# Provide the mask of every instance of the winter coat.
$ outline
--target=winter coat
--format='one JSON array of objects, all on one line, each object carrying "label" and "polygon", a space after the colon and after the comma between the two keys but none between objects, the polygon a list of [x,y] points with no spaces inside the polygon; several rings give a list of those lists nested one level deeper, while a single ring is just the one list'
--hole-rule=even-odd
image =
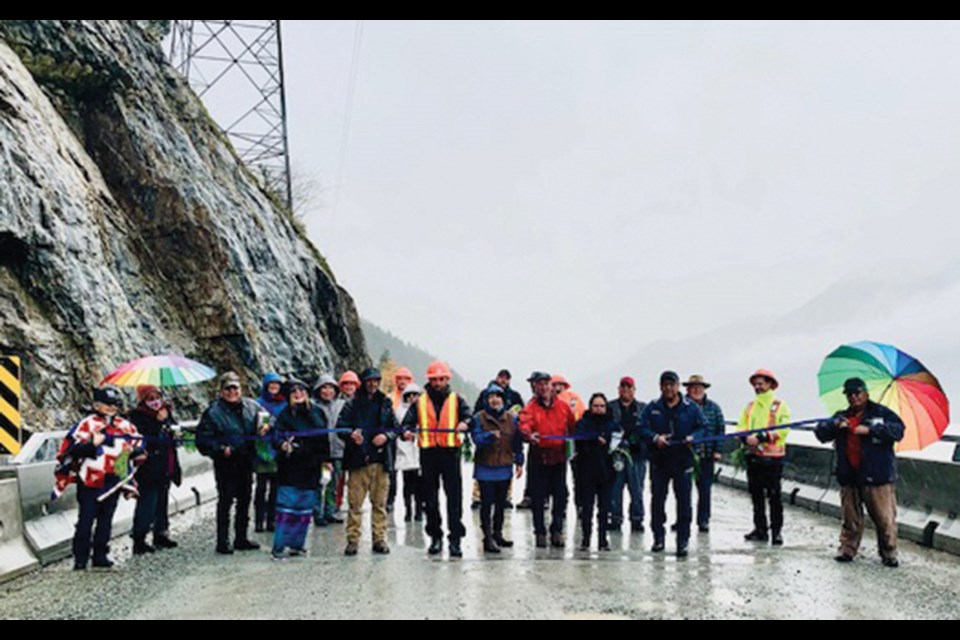
[{"label": "winter coat", "polygon": [[136,476],[138,484],[141,488],[161,487],[171,482],[179,486],[182,478],[182,473],[179,462],[172,427],[175,423],[171,407],[167,404],[168,418],[162,422],[157,419],[157,412],[142,404],[130,411],[129,419],[141,435],[145,436],[143,447],[148,455]]},{"label": "winter coat", "polygon": [[[496,412],[488,406],[474,416],[471,422],[471,439],[476,447],[474,475],[478,481],[491,480],[509,480],[512,476],[514,465],[523,465],[524,460],[521,435],[514,414],[506,410]],[[501,434],[499,439],[494,435],[497,431]]]},{"label": "winter coat", "polygon": [[322,463],[329,460],[329,441],[326,435],[299,437],[293,436],[293,450],[289,453],[282,451],[281,444],[290,438],[292,433],[304,432],[328,428],[326,416],[320,407],[311,402],[306,406],[288,406],[279,414],[271,431],[274,447],[277,452],[277,486],[288,486],[303,490],[316,489],[319,485]]},{"label": "winter coat", "polygon": [[[572,409],[569,405],[555,398],[549,407],[544,405],[535,397],[525,406],[520,415],[520,429],[524,440],[531,441],[531,436],[535,433],[541,436],[562,436],[571,435],[574,431],[576,423]],[[566,461],[566,441],[561,439],[542,439],[538,445],[531,444],[529,455],[543,465],[552,465],[561,464]]]},{"label": "winter coat", "polygon": [[614,424],[614,430],[618,432],[623,431],[623,439],[620,444],[620,448],[627,448],[634,459],[648,459],[648,450],[646,444],[640,434],[639,417],[646,405],[645,403],[633,400],[627,413],[634,413],[634,420],[628,420],[628,424],[623,424],[624,409],[618,398],[609,402],[609,414]]},{"label": "winter coat", "polygon": [[228,446],[231,450],[231,459],[236,456],[254,459],[254,441],[249,437],[256,435],[259,429],[258,417],[262,407],[253,400],[244,397],[239,404],[232,405],[220,399],[211,404],[203,414],[197,427],[197,447],[201,454],[217,460],[224,459],[223,453]]},{"label": "winter coat", "polygon": [[[419,447],[415,439],[408,441],[398,438],[396,442],[396,453],[394,466],[396,471],[408,471],[420,469],[420,458]],[[404,403],[395,409],[395,415],[398,423],[402,423],[412,405]]]},{"label": "winter coat", "polygon": [[[690,447],[682,443],[689,437],[697,438],[703,434],[707,428],[706,419],[701,409],[693,402],[685,398],[681,398],[679,404],[672,408],[668,407],[666,402],[662,397],[646,405],[640,417],[640,425],[641,435],[650,448],[650,460],[653,465],[664,468],[676,468],[688,469],[693,467],[693,454]],[[667,435],[669,444],[661,449],[654,444],[654,438],[660,435]]]},{"label": "winter coat", "polygon": [[[392,442],[397,438],[398,427],[391,400],[379,390],[371,399],[362,389],[350,400],[344,406],[339,417],[337,428],[363,431],[363,444],[357,445],[353,440],[350,433],[341,433],[337,435],[345,442],[343,465],[346,470],[356,470],[373,463],[382,463],[388,472],[393,470]],[[385,435],[388,441],[378,447],[373,444],[373,438],[381,434]]]},{"label": "winter coat", "polygon": [[818,422],[814,435],[822,442],[835,442],[836,452],[836,462],[835,473],[840,486],[876,486],[896,482],[898,477],[895,453],[895,446],[904,436],[904,424],[897,414],[883,405],[869,401],[862,417],[861,424],[870,428],[870,435],[859,436],[861,456],[860,469],[854,469],[850,463],[847,454],[848,432],[837,427],[837,419],[845,417],[849,417],[853,414],[848,410],[839,411],[829,420]]},{"label": "winter coat", "polygon": [[[613,480],[615,473],[609,447],[613,433],[618,427],[610,414],[600,416],[587,412],[576,424],[575,433],[578,437],[575,443],[576,455],[573,460],[578,485],[589,486],[607,483]],[[604,438],[605,444],[599,443],[599,438]]]}]

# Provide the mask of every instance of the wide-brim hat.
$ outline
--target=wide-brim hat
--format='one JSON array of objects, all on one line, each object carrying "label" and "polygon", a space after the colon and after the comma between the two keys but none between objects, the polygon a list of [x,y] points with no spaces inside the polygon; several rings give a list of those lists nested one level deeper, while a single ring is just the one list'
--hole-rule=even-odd
[{"label": "wide-brim hat", "polygon": [[696,385],[701,385],[706,389],[712,385],[705,380],[703,375],[691,375],[686,382],[681,383],[685,387]]}]

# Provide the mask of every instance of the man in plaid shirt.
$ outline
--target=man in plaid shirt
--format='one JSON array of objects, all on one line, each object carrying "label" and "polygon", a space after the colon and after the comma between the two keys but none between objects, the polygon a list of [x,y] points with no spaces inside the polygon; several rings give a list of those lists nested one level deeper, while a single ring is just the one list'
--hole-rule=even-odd
[{"label": "man in plaid shirt", "polygon": [[[715,469],[714,464],[721,459],[721,442],[710,442],[699,445],[696,450],[699,461],[699,467],[696,485],[698,493],[697,516],[698,529],[702,533],[708,532],[711,512],[711,492]],[[686,389],[688,398],[701,408],[707,420],[707,428],[703,434],[704,437],[720,436],[725,433],[725,424],[722,409],[717,403],[707,398],[706,391],[711,385],[700,375],[691,375],[683,385]]]}]

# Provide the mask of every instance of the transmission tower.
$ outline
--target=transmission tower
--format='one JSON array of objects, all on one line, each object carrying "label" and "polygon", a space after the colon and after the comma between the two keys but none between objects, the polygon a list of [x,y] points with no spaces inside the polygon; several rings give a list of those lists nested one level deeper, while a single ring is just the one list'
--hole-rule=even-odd
[{"label": "transmission tower", "polygon": [[287,126],[281,31],[281,20],[178,20],[173,22],[170,44],[170,62],[179,70],[221,125],[244,163],[261,173],[268,187],[282,198],[291,211],[293,204]]}]

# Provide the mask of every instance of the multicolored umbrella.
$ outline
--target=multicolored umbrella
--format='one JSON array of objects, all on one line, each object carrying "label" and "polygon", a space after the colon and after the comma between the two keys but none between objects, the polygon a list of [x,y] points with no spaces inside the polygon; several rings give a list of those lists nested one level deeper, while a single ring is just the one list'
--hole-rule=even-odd
[{"label": "multicolored umbrella", "polygon": [[939,440],[949,424],[949,405],[948,400],[937,378],[916,359],[893,346],[874,342],[865,341],[839,347],[826,357],[818,374],[820,399],[829,412],[834,412],[846,408],[848,403],[843,393],[843,383],[848,378],[859,377],[866,383],[871,399],[891,409],[900,416],[906,427],[904,438],[897,446],[898,451],[919,450]]},{"label": "multicolored umbrella", "polygon": [[109,384],[128,387],[147,385],[163,387],[187,385],[200,383],[216,377],[216,372],[207,366],[181,356],[169,354],[169,355],[152,356],[134,360],[123,365],[102,380],[100,385]]}]

